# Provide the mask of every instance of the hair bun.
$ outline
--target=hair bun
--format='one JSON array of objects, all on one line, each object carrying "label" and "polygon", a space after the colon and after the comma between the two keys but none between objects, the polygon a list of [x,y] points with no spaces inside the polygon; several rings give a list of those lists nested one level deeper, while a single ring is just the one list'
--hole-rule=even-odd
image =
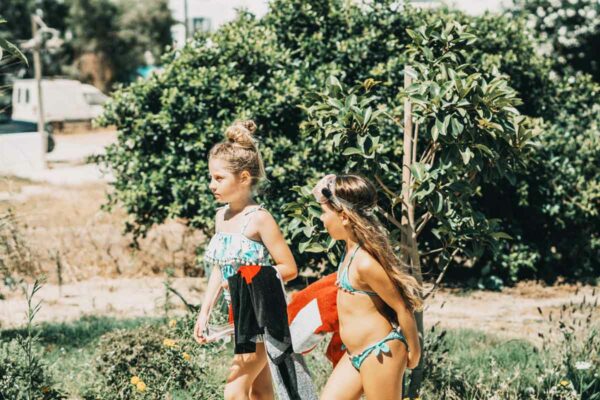
[{"label": "hair bun", "polygon": [[255,147],[255,141],[253,135],[256,130],[257,126],[253,120],[245,120],[243,121],[237,121],[227,128],[225,135],[228,141],[239,145],[245,147]]}]

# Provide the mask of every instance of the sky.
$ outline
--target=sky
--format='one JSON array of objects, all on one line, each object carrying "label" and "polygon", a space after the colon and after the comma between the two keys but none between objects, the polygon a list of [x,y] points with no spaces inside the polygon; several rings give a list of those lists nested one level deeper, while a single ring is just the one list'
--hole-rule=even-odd
[{"label": "sky", "polygon": [[[268,0],[187,0],[188,7],[188,14],[191,18],[203,17],[210,20],[210,29],[214,30],[224,23],[235,18],[237,8],[245,8],[260,17],[268,11]],[[471,14],[480,14],[486,11],[497,11],[501,9],[502,4],[506,3],[511,0],[448,0],[445,2]],[[186,0],[169,0],[171,8],[176,19],[181,21],[184,17],[184,5]],[[182,43],[185,35],[185,28],[180,25],[173,29],[174,37],[177,43]]]}]

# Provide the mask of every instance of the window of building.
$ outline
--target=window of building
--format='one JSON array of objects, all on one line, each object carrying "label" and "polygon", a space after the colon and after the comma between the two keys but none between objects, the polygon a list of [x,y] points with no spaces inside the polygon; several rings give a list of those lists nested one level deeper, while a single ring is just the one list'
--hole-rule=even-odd
[{"label": "window of building", "polygon": [[204,17],[196,17],[192,19],[192,32],[200,31],[203,32],[209,32],[211,28],[211,22],[210,18]]}]

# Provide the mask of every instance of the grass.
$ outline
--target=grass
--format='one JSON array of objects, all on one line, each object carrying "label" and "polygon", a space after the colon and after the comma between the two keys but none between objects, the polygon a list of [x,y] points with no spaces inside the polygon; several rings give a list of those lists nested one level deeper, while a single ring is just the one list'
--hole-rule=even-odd
[{"label": "grass", "polygon": [[[123,320],[110,317],[94,316],[85,316],[73,322],[53,323],[42,323],[36,326],[36,333],[39,333],[40,343],[50,349],[54,348],[79,349],[91,345],[105,333],[118,329],[131,329],[139,326],[143,324],[153,323],[157,324],[165,320],[161,318],[146,318],[124,319]],[[18,336],[23,336],[26,332],[25,328],[9,329],[0,331],[0,340],[9,340]]]},{"label": "grass", "polygon": [[[555,342],[548,351],[543,351],[527,340],[509,340],[493,335],[470,329],[456,329],[444,333],[428,334],[428,344],[437,351],[425,354],[429,359],[423,390],[422,400],[487,400],[493,398],[519,399],[523,398],[540,399],[550,399],[548,390],[565,381],[576,382],[577,376],[572,377],[558,366],[553,366],[555,356],[576,343],[566,346],[561,342]],[[92,388],[104,385],[94,365],[100,355],[120,351],[125,358],[129,357],[128,346],[148,346],[137,340],[146,332],[154,334],[161,342],[163,337],[179,338],[181,346],[190,346],[185,351],[189,351],[197,371],[203,370],[201,379],[195,378],[186,390],[181,389],[171,393],[171,400],[197,398],[207,400],[221,398],[223,386],[230,366],[233,350],[231,343],[210,349],[197,347],[189,337],[195,317],[188,315],[174,326],[169,326],[164,318],[140,318],[121,320],[113,318],[89,316],[69,323],[44,323],[36,326],[35,332],[39,334],[39,345],[45,362],[59,389],[68,394],[68,398],[79,399]],[[331,372],[331,365],[325,356],[326,342],[322,342],[306,359],[319,391],[323,388]],[[587,360],[598,366],[597,341],[570,354],[577,360]],[[136,364],[135,360],[141,354],[154,354],[156,340],[149,341],[152,353],[135,351],[131,353],[133,358],[124,364],[134,367],[134,371],[162,364]],[[8,341],[26,333],[25,329],[0,330],[0,342]],[[584,387],[592,387],[592,393],[598,385],[597,379],[590,376],[586,378]],[[116,330],[130,331],[129,335],[122,332],[100,341],[103,335]],[[118,382],[130,380],[127,373],[119,372]],[[583,399],[599,399],[588,394]],[[523,396],[530,392],[536,397]],[[104,394],[113,393],[112,388]]]},{"label": "grass", "polygon": [[[77,396],[96,379],[94,369],[90,367],[93,363],[99,338],[105,333],[118,329],[132,329],[145,324],[161,324],[165,321],[160,318],[141,318],[122,320],[113,318],[88,316],[70,323],[43,323],[36,328],[40,334],[40,344],[44,346],[44,357],[60,387],[72,396]],[[444,340],[449,350],[448,359],[470,379],[475,380],[483,376],[496,376],[500,379],[510,379],[513,370],[521,370],[520,385],[535,379],[536,365],[541,362],[543,355],[529,342],[522,340],[505,340],[473,330],[454,330],[448,332]],[[327,343],[323,343],[306,358],[313,375],[318,389],[323,387],[331,371],[331,366],[324,355]],[[210,362],[210,371],[206,377],[216,384],[223,385],[231,359],[232,349],[230,345],[224,350],[218,354]],[[23,329],[0,330],[0,340],[8,340],[24,333]],[[176,398],[186,398],[186,392],[177,392]]]},{"label": "grass", "polygon": [[510,382],[511,389],[518,393],[521,388],[535,387],[541,369],[549,355],[540,351],[529,341],[518,339],[508,340],[499,338],[493,335],[483,333],[478,331],[461,329],[448,332],[445,338],[445,344],[449,350],[447,360],[450,365],[454,365],[456,371],[460,371],[461,376],[454,379],[470,382],[485,382],[486,385],[503,384]]},{"label": "grass", "polygon": [[[59,384],[60,388],[71,396],[78,396],[87,386],[92,384],[96,378],[92,366],[96,351],[96,346],[100,337],[104,334],[119,329],[132,329],[145,324],[157,324],[165,322],[162,318],[139,318],[122,320],[108,317],[92,316],[86,316],[73,322],[61,323],[43,323],[36,326],[34,333],[39,334],[39,342],[43,347],[44,360],[48,365],[51,373]],[[0,331],[0,341],[7,341],[26,334],[26,328],[8,329]]]}]

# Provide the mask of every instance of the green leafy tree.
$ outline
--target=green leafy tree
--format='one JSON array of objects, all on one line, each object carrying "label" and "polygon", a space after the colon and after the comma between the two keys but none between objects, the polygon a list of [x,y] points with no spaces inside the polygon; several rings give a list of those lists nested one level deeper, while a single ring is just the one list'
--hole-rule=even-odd
[{"label": "green leafy tree", "polygon": [[140,2],[129,0],[120,0],[116,2],[109,0],[70,0],[70,8],[67,23],[73,38],[70,43],[74,63],[83,56],[93,54],[99,66],[102,85],[107,85],[103,88],[108,90],[113,82],[128,82],[132,80],[138,67],[145,64],[144,53],[149,50],[155,58],[159,58],[167,46],[172,44],[170,28],[175,22],[168,7],[168,2],[164,0],[155,0]]},{"label": "green leafy tree", "polygon": [[[55,0],[31,0],[21,1],[7,0],[0,3],[0,14],[8,18],[9,22],[0,28],[0,38],[14,42],[31,39],[31,15],[40,10],[47,25],[63,33],[65,42],[61,49],[51,54],[47,52],[42,53],[44,76],[62,75],[66,74],[86,80],[92,80],[89,73],[99,76],[94,82],[103,89],[108,90],[114,82],[128,82],[133,79],[137,68],[145,64],[144,52],[149,51],[157,60],[172,43],[170,28],[175,22],[168,6],[168,0],[153,0],[142,2],[130,0],[67,0],[59,2]],[[85,66],[81,66],[82,56],[94,56],[86,60]],[[25,71],[25,77],[33,72]]]},{"label": "green leafy tree", "polygon": [[[478,65],[465,62],[469,47],[477,38],[457,22],[438,23],[408,31],[414,42],[408,46],[409,70],[405,69],[406,87],[397,87],[397,102],[387,103],[377,96],[377,85],[373,79],[368,79],[360,86],[348,90],[335,78],[330,78],[324,92],[318,93],[316,102],[307,108],[309,118],[305,132],[314,147],[341,155],[347,159],[345,170],[360,171],[377,183],[384,198],[377,210],[397,241],[397,246],[412,274],[422,282],[421,261],[423,251],[445,270],[455,257],[479,257],[484,247],[493,247],[508,235],[500,231],[498,221],[489,219],[477,209],[473,201],[480,191],[482,182],[512,179],[530,145],[533,132],[528,121],[514,108],[521,103],[505,76],[485,74]],[[317,211],[305,212],[308,207],[318,208],[309,196],[290,204],[288,210],[295,219],[295,233],[303,237],[301,247],[307,251],[331,251],[332,241],[325,248],[323,238],[314,233],[321,231]],[[386,152],[382,132],[386,126],[394,126],[402,141],[393,153]],[[413,371],[408,396],[416,399],[423,377],[422,365]],[[310,185],[297,189],[300,194],[310,194]],[[423,335],[423,321],[421,313],[416,319]],[[431,234],[424,241],[421,236],[427,229]]]}]

